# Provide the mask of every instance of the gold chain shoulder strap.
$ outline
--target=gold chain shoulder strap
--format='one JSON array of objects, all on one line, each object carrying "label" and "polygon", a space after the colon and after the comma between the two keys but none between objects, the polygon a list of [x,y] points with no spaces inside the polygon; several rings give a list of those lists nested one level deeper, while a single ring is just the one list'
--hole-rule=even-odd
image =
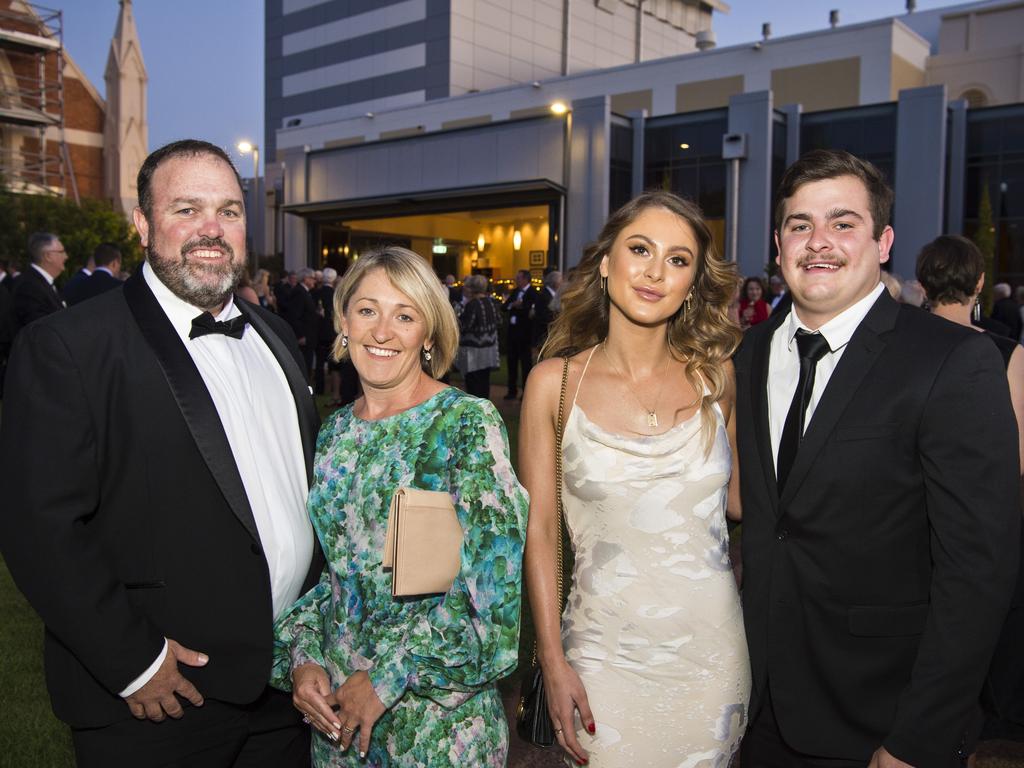
[{"label": "gold chain shoulder strap", "polygon": [[[563,362],[563,368],[555,439],[556,521],[556,531],[557,603],[559,607],[559,622],[564,609],[563,600],[563,573],[564,569],[563,562],[564,557],[563,548],[563,515],[561,489],[562,485],[562,435],[564,428],[564,409],[568,378],[569,357],[564,357]],[[535,640],[533,650],[531,666],[536,666],[537,660],[537,641]]]},{"label": "gold chain shoulder strap", "polygon": [[564,411],[568,379],[569,357],[565,356],[563,360],[563,366],[555,442],[555,453],[556,511],[557,519],[556,523],[557,549],[557,593],[560,618],[564,609],[563,566],[563,534],[564,518],[562,498],[563,467],[562,448],[562,441],[564,429]]}]

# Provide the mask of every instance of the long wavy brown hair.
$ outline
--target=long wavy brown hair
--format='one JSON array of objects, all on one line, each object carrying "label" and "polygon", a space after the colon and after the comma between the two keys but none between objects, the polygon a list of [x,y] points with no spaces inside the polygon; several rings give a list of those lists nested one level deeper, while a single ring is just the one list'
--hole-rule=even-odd
[{"label": "long wavy brown hair", "polygon": [[687,311],[685,302],[668,321],[667,340],[672,354],[684,362],[687,377],[698,393],[702,391],[701,381],[710,389],[710,396],[701,398],[700,406],[706,451],[713,445],[716,419],[712,406],[724,396],[728,384],[724,365],[732,356],[741,338],[741,330],[728,315],[728,308],[738,280],[736,266],[718,254],[711,234],[697,205],[668,191],[652,190],[643,193],[624,205],[608,218],[596,241],[587,246],[581,260],[562,295],[562,310],[551,326],[540,356],[544,358],[572,356],[605,340],[609,330],[609,298],[603,287],[599,269],[603,257],[608,254],[620,233],[645,211],[654,207],[668,210],[689,224],[697,240],[696,273],[691,292],[691,308]]}]

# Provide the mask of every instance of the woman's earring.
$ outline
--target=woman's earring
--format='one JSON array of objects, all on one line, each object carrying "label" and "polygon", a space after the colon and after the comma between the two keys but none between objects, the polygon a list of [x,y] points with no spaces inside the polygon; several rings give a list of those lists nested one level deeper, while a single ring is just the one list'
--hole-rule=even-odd
[{"label": "woman's earring", "polygon": [[602,287],[602,292],[606,297],[608,293],[607,286],[607,277],[602,275],[601,279]]},{"label": "woman's earring", "polygon": [[687,296],[685,300],[685,305],[684,314],[688,315],[692,309],[692,291]]},{"label": "woman's earring", "polygon": [[349,343],[348,336],[344,334],[343,334],[341,338],[341,345],[343,348],[347,348]]},{"label": "woman's earring", "polygon": [[982,316],[981,306],[980,302],[980,298],[976,297],[974,305],[972,309],[972,320],[976,323],[980,321]]},{"label": "woman's earring", "polygon": [[432,358],[431,351],[425,348],[423,350],[423,356],[425,360],[425,361],[430,362]]}]

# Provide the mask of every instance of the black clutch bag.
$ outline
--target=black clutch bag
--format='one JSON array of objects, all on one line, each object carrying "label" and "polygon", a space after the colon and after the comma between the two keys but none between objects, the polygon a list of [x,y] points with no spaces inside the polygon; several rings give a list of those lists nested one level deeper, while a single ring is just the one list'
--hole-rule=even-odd
[{"label": "black clutch bag", "polygon": [[[521,695],[516,717],[516,730],[520,738],[538,747],[545,748],[552,746],[555,742],[554,726],[549,715],[542,671],[538,663],[535,642],[531,670],[522,678]],[[569,360],[567,356],[563,362],[563,370],[557,423],[555,453],[557,537],[557,601],[560,616],[563,608],[563,516],[561,493],[562,479],[562,436],[564,421],[564,404],[567,384]]]},{"label": "black clutch bag", "polygon": [[544,748],[551,746],[555,740],[553,724],[548,714],[543,676],[540,667],[534,661],[534,665],[522,680],[521,697],[517,714],[516,728],[520,738],[536,746]]}]

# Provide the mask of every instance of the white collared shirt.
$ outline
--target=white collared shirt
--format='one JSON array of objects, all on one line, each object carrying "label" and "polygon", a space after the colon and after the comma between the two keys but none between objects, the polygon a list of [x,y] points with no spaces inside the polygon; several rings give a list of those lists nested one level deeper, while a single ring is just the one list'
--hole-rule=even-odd
[{"label": "white collared shirt", "polygon": [[[777,467],[778,451],[787,415],[798,383],[800,363],[795,337],[798,330],[813,331],[800,321],[794,304],[787,317],[775,331],[771,339],[767,389],[770,436],[774,463]],[[817,330],[829,344],[830,350],[817,363],[814,383],[804,422],[806,428],[810,423],[817,405],[843,353],[853,334],[884,289],[884,285],[880,282],[870,293],[831,319]]]},{"label": "white collared shirt", "polygon": [[[240,340],[219,334],[209,334],[193,340],[189,338],[192,320],[204,311],[179,298],[161,282],[147,261],[143,266],[143,276],[196,365],[218,412],[251,507],[268,566],[275,618],[287,610],[299,596],[312,556],[314,544],[312,527],[306,511],[307,485],[305,462],[295,402],[282,367],[257,331],[249,325]],[[154,675],[166,655],[167,646],[151,667],[120,694],[129,697]],[[242,314],[231,298],[215,319],[223,322]]]},{"label": "white collared shirt", "polygon": [[89,275],[102,271],[113,277],[116,277],[110,269],[105,266],[100,266]]},{"label": "white collared shirt", "polygon": [[43,276],[49,285],[52,286],[54,285],[55,279],[52,275],[40,266],[34,262],[29,265]]}]

